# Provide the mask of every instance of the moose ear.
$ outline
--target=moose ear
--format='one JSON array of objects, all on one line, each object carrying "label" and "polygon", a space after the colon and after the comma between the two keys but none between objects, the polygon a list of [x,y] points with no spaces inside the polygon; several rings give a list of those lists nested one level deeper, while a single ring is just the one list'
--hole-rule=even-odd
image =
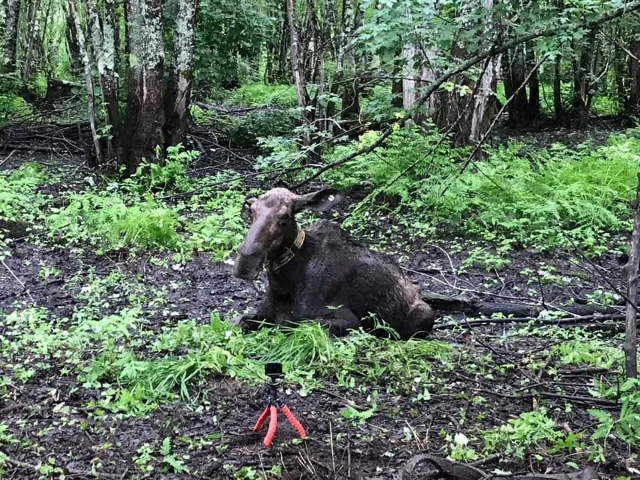
[{"label": "moose ear", "polygon": [[251,222],[251,207],[253,204],[257,199],[253,197],[245,200],[241,212],[241,217],[247,222]]},{"label": "moose ear", "polygon": [[293,209],[294,213],[306,208],[316,211],[322,212],[330,209],[343,200],[344,196],[335,189],[323,189],[303,195],[299,195],[295,198]]}]

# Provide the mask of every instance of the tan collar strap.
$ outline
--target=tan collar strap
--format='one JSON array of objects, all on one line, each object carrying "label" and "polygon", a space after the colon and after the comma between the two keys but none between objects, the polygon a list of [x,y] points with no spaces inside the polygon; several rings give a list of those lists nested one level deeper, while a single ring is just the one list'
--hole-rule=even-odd
[{"label": "tan collar strap", "polygon": [[265,267],[267,271],[272,273],[278,271],[291,261],[295,257],[296,251],[300,249],[303,245],[305,240],[305,234],[304,230],[300,229],[292,245],[286,248],[282,254],[277,258],[271,261],[265,261]]}]

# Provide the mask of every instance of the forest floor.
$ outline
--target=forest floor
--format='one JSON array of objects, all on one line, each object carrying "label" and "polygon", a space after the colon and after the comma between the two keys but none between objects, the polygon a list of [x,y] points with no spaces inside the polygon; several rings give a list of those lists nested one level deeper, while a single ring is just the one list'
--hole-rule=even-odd
[{"label": "forest floor", "polygon": [[[257,293],[247,284],[232,277],[230,264],[214,260],[206,253],[194,253],[192,258],[177,262],[173,254],[154,251],[132,253],[124,250],[99,254],[93,246],[58,245],[36,230],[10,242],[0,270],[0,453],[0,477],[8,479],[63,478],[200,478],[367,479],[426,478],[426,470],[405,471],[409,461],[420,452],[474,462],[481,470],[503,474],[575,472],[591,464],[603,478],[632,477],[640,471],[640,458],[612,434],[602,449],[589,440],[599,421],[586,410],[599,409],[614,414],[620,406],[605,394],[606,386],[615,386],[620,376],[622,336],[610,330],[516,323],[497,323],[464,328],[479,315],[443,311],[437,326],[457,322],[462,326],[436,329],[430,338],[449,344],[452,354],[443,366],[432,360],[429,377],[404,378],[404,389],[382,376],[375,382],[357,381],[349,387],[331,378],[321,378],[319,387],[303,389],[294,382],[287,384],[282,396],[307,429],[309,439],[299,443],[291,426],[282,423],[273,447],[262,446],[263,435],[250,431],[264,404],[266,391],[259,383],[211,374],[192,387],[189,397],[160,403],[157,408],[138,416],[106,409],[100,402],[109,396],[110,385],[84,385],[63,351],[47,349],[48,320],[70,332],[81,313],[98,310],[103,317],[140,307],[142,339],[131,352],[140,357],[159,355],[149,349],[153,338],[184,319],[206,324],[214,311],[225,317],[255,304]],[[466,302],[528,305],[543,311],[578,305],[600,307],[614,313],[623,311],[612,287],[621,288],[625,255],[614,250],[592,259],[570,250],[515,250],[497,259],[490,253],[471,260],[475,246],[462,237],[414,243],[388,232],[372,232],[371,237],[392,245],[407,275],[424,291],[463,298]],[[18,151],[0,168],[11,171],[24,162],[37,162],[60,181],[39,187],[55,199],[62,191],[87,189],[91,175],[78,156]],[[250,153],[212,148],[191,166],[195,178],[223,168],[251,172]],[[550,137],[575,140],[590,136],[601,142],[610,132],[600,127],[593,132],[545,132],[534,135],[543,144]],[[83,337],[88,347],[79,363],[99,354],[102,346],[88,333]],[[351,417],[343,412],[349,404],[362,413]],[[498,427],[518,418],[509,432]],[[535,419],[520,415],[532,411],[544,413]],[[489,442],[485,434],[498,431]],[[620,319],[602,323],[617,326]],[[47,311],[42,318],[33,311]]]}]

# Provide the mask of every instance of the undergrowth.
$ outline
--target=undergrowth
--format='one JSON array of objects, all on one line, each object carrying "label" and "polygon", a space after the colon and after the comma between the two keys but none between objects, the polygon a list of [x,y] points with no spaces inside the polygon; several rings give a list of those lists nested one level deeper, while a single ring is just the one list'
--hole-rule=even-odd
[{"label": "undergrowth", "polygon": [[[67,363],[68,373],[75,373],[84,387],[100,390],[100,399],[92,406],[132,414],[146,414],[165,402],[181,397],[185,401],[193,399],[202,388],[197,386],[212,375],[224,375],[253,382],[262,382],[264,361],[277,361],[283,363],[289,379],[303,393],[318,387],[325,381],[332,381],[343,387],[355,388],[370,385],[380,385],[390,392],[411,393],[415,382],[406,382],[407,378],[428,380],[434,361],[442,368],[450,362],[452,351],[451,345],[437,341],[411,340],[404,342],[379,337],[357,330],[347,338],[333,339],[318,323],[310,323],[287,329],[264,328],[246,335],[213,313],[208,324],[199,324],[191,320],[183,321],[156,334],[145,330],[145,320],[139,307],[127,307],[112,315],[100,316],[87,304],[87,314],[77,316],[73,326],[51,321],[45,309],[27,309],[13,312],[4,319],[8,334],[0,344],[0,356],[14,373],[22,371],[27,364],[30,368],[46,366],[49,358],[61,359]],[[148,349],[139,350],[149,340]],[[93,342],[85,342],[89,335]]]},{"label": "undergrowth", "polygon": [[[327,173],[325,178],[340,188],[361,188],[368,185],[371,192],[351,215],[348,224],[356,228],[363,228],[370,222],[372,213],[392,215],[397,223],[408,225],[414,233],[422,236],[460,234],[508,246],[531,246],[542,249],[578,244],[592,254],[600,253],[605,249],[612,235],[630,228],[629,209],[636,183],[635,173],[640,166],[640,139],[631,131],[626,135],[615,135],[610,138],[608,145],[594,149],[587,143],[576,150],[557,144],[536,152],[528,152],[524,144],[514,143],[487,149],[485,160],[466,165],[460,161],[466,158],[469,149],[452,149],[438,133],[421,131],[413,127],[396,130],[385,146],[376,148],[373,152],[358,157],[352,162]],[[333,161],[374,142],[379,136],[379,132],[367,132],[355,143],[335,148],[326,158]]]}]

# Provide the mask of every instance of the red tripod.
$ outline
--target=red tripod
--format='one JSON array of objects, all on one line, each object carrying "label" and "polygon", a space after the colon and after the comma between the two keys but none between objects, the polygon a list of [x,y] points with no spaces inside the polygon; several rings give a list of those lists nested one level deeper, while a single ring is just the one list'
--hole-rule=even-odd
[{"label": "red tripod", "polygon": [[280,401],[278,394],[278,384],[277,379],[281,378],[282,374],[268,374],[269,380],[267,383],[269,390],[268,404],[261,414],[253,428],[253,432],[258,432],[263,426],[269,415],[269,426],[263,443],[266,447],[270,447],[277,431],[278,415],[278,409],[282,412],[285,417],[302,438],[306,438],[306,433],[304,428],[287,406]]}]

